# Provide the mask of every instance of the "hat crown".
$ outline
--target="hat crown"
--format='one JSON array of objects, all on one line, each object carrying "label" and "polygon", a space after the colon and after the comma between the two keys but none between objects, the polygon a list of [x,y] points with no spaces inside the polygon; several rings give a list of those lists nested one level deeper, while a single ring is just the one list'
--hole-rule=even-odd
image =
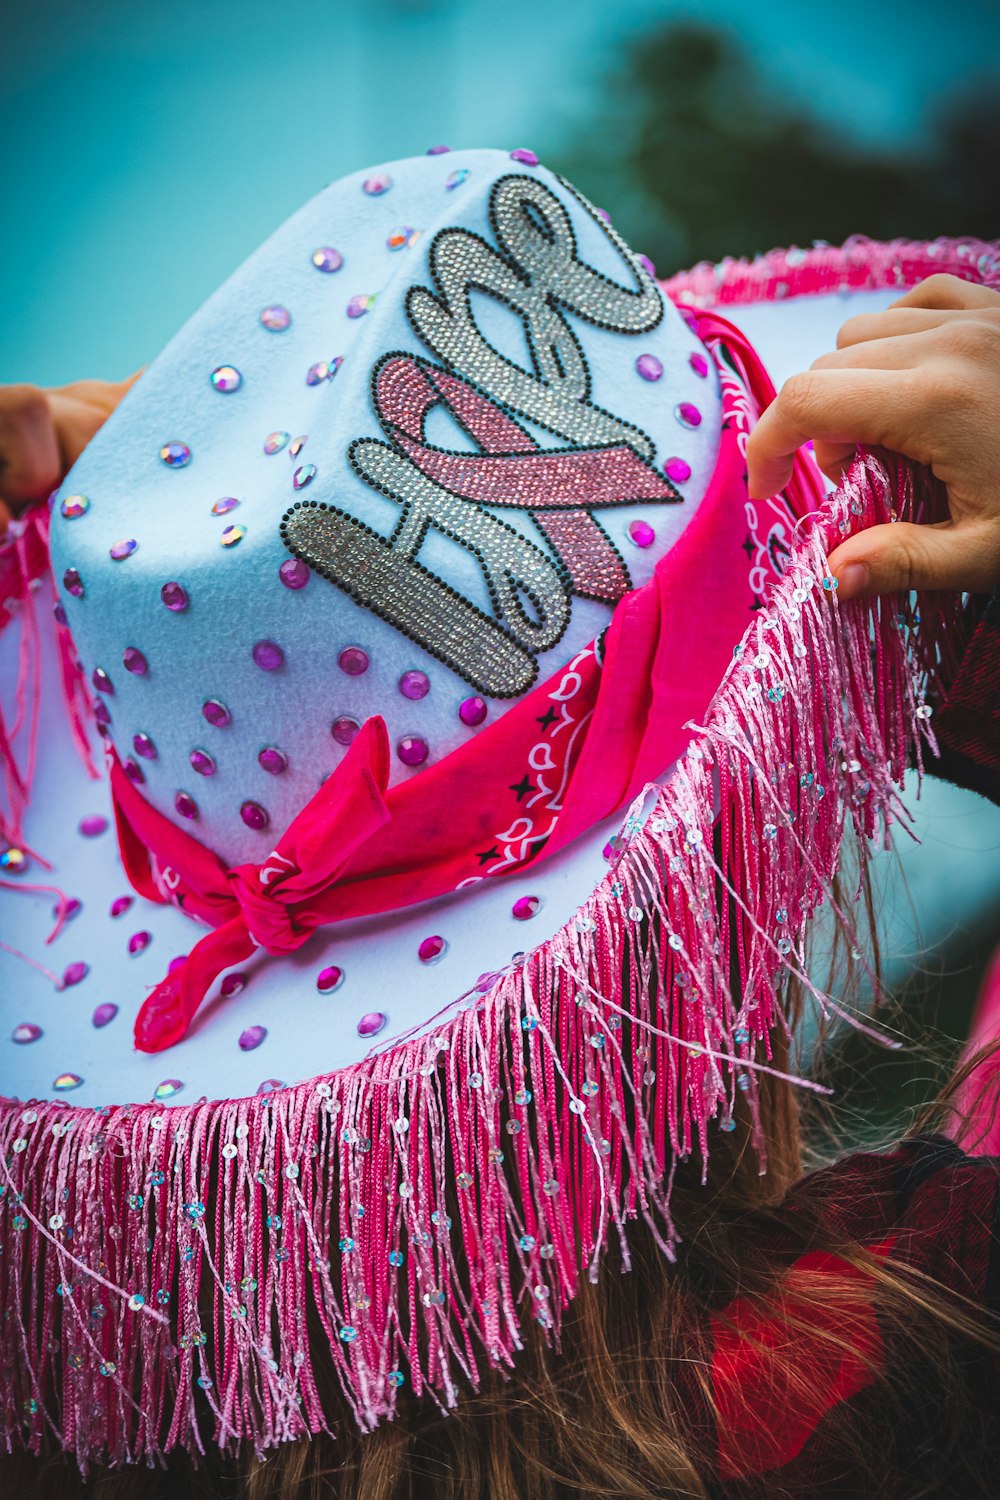
[{"label": "hat crown", "polygon": [[232,863],[260,859],[342,758],[358,723],[379,712],[389,727],[394,781],[418,773],[494,723],[518,699],[602,633],[620,596],[644,582],[691,518],[715,467],[720,427],[719,385],[695,335],[599,213],[553,173],[497,151],[418,157],[341,179],[298,212],[221,287],[155,361],[78,461],[55,500],[51,549],[65,609],[118,753],[152,804]]}]

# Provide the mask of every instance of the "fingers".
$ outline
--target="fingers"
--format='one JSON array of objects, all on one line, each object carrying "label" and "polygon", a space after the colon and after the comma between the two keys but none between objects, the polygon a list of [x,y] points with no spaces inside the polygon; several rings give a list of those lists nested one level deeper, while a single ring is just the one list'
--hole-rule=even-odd
[{"label": "fingers", "polygon": [[893,308],[970,309],[996,307],[999,295],[989,288],[946,274],[936,274],[918,283],[893,304]]},{"label": "fingers", "polygon": [[49,393],[48,402],[59,448],[61,475],[67,472],[110,414],[107,409],[67,395],[60,391]]},{"label": "fingers", "polygon": [[58,485],[61,475],[59,442],[45,394],[38,386],[16,385],[0,390],[0,498],[11,511],[33,500],[42,498]]},{"label": "fingers", "polygon": [[1000,570],[1000,528],[983,523],[924,525],[896,523],[871,527],[850,537],[830,554],[827,567],[838,580],[838,596],[840,600],[915,589],[952,589],[989,593]]}]

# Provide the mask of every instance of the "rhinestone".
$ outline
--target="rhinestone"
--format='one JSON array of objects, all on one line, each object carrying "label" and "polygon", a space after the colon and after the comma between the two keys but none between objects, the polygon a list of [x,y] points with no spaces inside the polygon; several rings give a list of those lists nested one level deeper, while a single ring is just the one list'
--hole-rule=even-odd
[{"label": "rhinestone", "polygon": [[265,639],[255,643],[252,649],[253,660],[263,671],[277,671],[284,665],[284,653],[281,647],[272,640]]},{"label": "rhinestone", "polygon": [[288,447],[288,451],[290,459],[297,457],[301,452],[307,440],[307,436],[303,435],[293,440]]},{"label": "rhinestone", "polygon": [[285,587],[296,591],[305,587],[311,575],[308,566],[298,558],[290,558],[281,564],[278,571],[280,580]]},{"label": "rhinestone", "polygon": [[405,736],[397,744],[397,756],[403,764],[409,767],[416,767],[421,765],[427,760],[429,753],[429,747],[426,740],[419,736]]},{"label": "rhinestone", "polygon": [[239,524],[233,524],[225,528],[220,535],[219,540],[221,546],[228,548],[232,547],[238,544],[246,534],[246,527]]},{"label": "rhinestone", "polygon": [[242,971],[226,975],[220,986],[220,992],[222,996],[229,998],[241,992],[246,987],[247,977]]},{"label": "rhinestone", "polygon": [[402,226],[393,231],[387,238],[386,243],[388,250],[397,251],[412,245],[418,236],[418,232],[409,226]]},{"label": "rhinestone", "polygon": [[346,746],[351,744],[360,727],[358,721],[348,716],[340,716],[331,724],[331,735],[338,744]]},{"label": "rhinestone", "polygon": [[445,182],[445,190],[452,191],[460,186],[466,181],[470,174],[470,169],[459,168],[450,173]]},{"label": "rhinestone", "polygon": [[89,965],[82,961],[76,961],[67,966],[63,974],[62,983],[63,988],[72,987],[83,981],[89,972]]},{"label": "rhinestone", "polygon": [[524,921],[533,917],[539,909],[541,904],[541,898],[533,895],[519,897],[512,906],[512,916],[519,921]]},{"label": "rhinestone", "polygon": [[425,964],[431,964],[441,958],[447,950],[447,941],[441,936],[436,935],[425,938],[418,946],[418,959]]},{"label": "rhinestone", "polygon": [[239,506],[240,502],[238,498],[232,497],[224,497],[217,500],[211,508],[211,514],[215,516],[222,516],[227,514]]},{"label": "rhinestone", "polygon": [[269,817],[265,809],[258,803],[248,800],[241,805],[240,812],[241,819],[247,827],[255,831],[260,831],[267,827],[269,821]]},{"label": "rhinestone", "polygon": [[342,650],[338,658],[338,665],[345,674],[352,676],[358,676],[364,674],[369,668],[369,657],[365,649],[355,646],[350,646]]},{"label": "rhinestone", "polygon": [[157,750],[155,744],[148,734],[140,732],[133,736],[133,746],[136,753],[146,759],[157,759]]},{"label": "rhinestone", "polygon": [[62,1092],[66,1092],[74,1090],[82,1085],[84,1081],[80,1075],[70,1072],[59,1074],[53,1081],[52,1087],[55,1091]]},{"label": "rhinestone", "polygon": [[343,266],[343,257],[337,249],[329,246],[317,248],[312,254],[311,259],[312,263],[317,270],[326,273],[332,273],[338,271]]},{"label": "rhinestone", "polygon": [[451,148],[445,145],[436,145],[427,149],[425,154],[429,156],[434,156],[450,152]]},{"label": "rhinestone", "polygon": [[706,378],[708,374],[708,362],[703,354],[696,352],[690,355],[689,360],[690,368],[701,378]]},{"label": "rhinestone", "polygon": [[159,451],[159,457],[166,466],[173,468],[180,468],[186,466],[191,460],[191,449],[181,441],[172,441],[163,445]]},{"label": "rhinestone", "polygon": [[199,774],[207,777],[215,774],[216,764],[212,756],[200,749],[194,749],[189,756],[189,761],[193,769]]},{"label": "rhinestone", "polygon": [[172,612],[181,612],[187,609],[189,602],[189,597],[183,586],[174,580],[163,585],[160,592],[163,604]]},{"label": "rhinestone", "polygon": [[276,747],[266,747],[259,752],[258,761],[262,768],[270,774],[278,775],[286,770],[288,763],[287,758],[283,752]]},{"label": "rhinestone", "polygon": [[122,916],[131,908],[134,898],[127,895],[118,897],[114,900],[109,910],[109,914],[111,918],[116,919]]},{"label": "rhinestone", "polygon": [[12,874],[20,874],[27,866],[27,856],[25,851],[11,845],[0,854],[0,869]]},{"label": "rhinestone", "polygon": [[487,715],[487,705],[481,697],[475,696],[462,701],[458,710],[458,715],[462,723],[468,727],[476,727],[484,721]]},{"label": "rhinestone", "polygon": [[77,569],[70,567],[65,570],[63,577],[63,585],[67,592],[78,598],[82,598],[84,594],[84,587],[79,573]]},{"label": "rhinestone", "polygon": [[690,479],[692,470],[689,464],[680,457],[671,457],[664,462],[663,469],[667,477],[676,483],[681,483]]},{"label": "rhinestone", "polygon": [[83,516],[90,508],[90,500],[84,495],[71,495],[62,500],[60,507],[61,514],[64,518],[73,519]]},{"label": "rhinestone", "polygon": [[134,675],[145,676],[148,672],[148,662],[143,653],[136,648],[131,646],[125,648],[122,659],[125,669]]},{"label": "rhinestone", "polygon": [[328,364],[324,361],[313,364],[309,367],[306,373],[306,384],[310,386],[315,386],[320,384],[328,379],[330,372]]},{"label": "rhinestone", "polygon": [[675,418],[685,427],[694,428],[699,427],[702,421],[702,416],[698,408],[689,402],[680,402],[674,409]]},{"label": "rhinestone", "polygon": [[147,931],[139,931],[130,936],[128,943],[128,951],[132,956],[141,953],[147,949],[152,941],[152,935]]},{"label": "rhinestone", "polygon": [[99,814],[94,814],[84,817],[79,824],[79,831],[82,836],[90,838],[99,836],[105,832],[109,826],[107,818]]},{"label": "rhinestone", "polygon": [[308,485],[315,476],[317,471],[315,465],[307,464],[296,469],[293,475],[293,485],[296,490],[300,489]]},{"label": "rhinestone", "polygon": [[362,185],[363,191],[370,196],[380,196],[387,192],[393,185],[393,181],[390,175],[386,173],[377,173],[365,179]]},{"label": "rhinestone", "polygon": [[339,988],[343,981],[344,975],[343,970],[336,966],[328,966],[321,970],[316,980],[316,988],[321,993],[329,993]]},{"label": "rhinestone", "polygon": [[650,382],[657,382],[663,377],[663,363],[654,355],[645,352],[636,358],[635,367],[637,372],[643,380]]},{"label": "rhinestone", "polygon": [[512,160],[526,166],[533,167],[539,165],[539,158],[534,152],[526,148],[516,148],[509,153]]},{"label": "rhinestone", "polygon": [[92,674],[92,682],[95,689],[101,693],[110,694],[114,694],[114,688],[112,683],[105,670],[100,667],[96,667]]},{"label": "rhinestone", "polygon": [[126,775],[134,785],[140,785],[145,783],[145,776],[141,768],[136,760],[132,758],[127,758],[123,764],[123,769]]},{"label": "rhinestone", "polygon": [[231,722],[231,716],[229,710],[219,699],[209,699],[204,702],[202,708],[203,717],[209,724],[220,728],[227,727]]},{"label": "rhinestone", "polygon": [[178,791],[174,798],[174,808],[179,815],[188,819],[195,819],[198,815],[198,807],[193,797],[185,791]]},{"label": "rhinestone", "polygon": [[21,1023],[14,1028],[11,1034],[12,1041],[18,1044],[25,1045],[38,1040],[43,1034],[42,1028],[34,1023]]},{"label": "rhinestone", "polygon": [[267,1029],[261,1025],[255,1025],[243,1030],[238,1039],[238,1045],[242,1051],[252,1051],[259,1047],[267,1037]]},{"label": "rhinestone", "polygon": [[430,690],[430,682],[428,677],[424,672],[417,670],[410,670],[403,673],[398,684],[400,693],[406,698],[412,701],[422,700]]},{"label": "rhinestone", "polygon": [[646,520],[636,519],[629,524],[628,529],[629,537],[636,546],[642,548],[647,548],[652,545],[655,540],[655,532],[653,528]]},{"label": "rhinestone", "polygon": [[263,447],[265,454],[272,455],[282,450],[289,443],[290,435],[288,432],[278,430],[270,433],[264,442]]},{"label": "rhinestone", "polygon": [[367,314],[374,304],[376,299],[374,294],[358,294],[350,298],[346,310],[348,317],[354,319],[359,318]]},{"label": "rhinestone", "polygon": [[387,1016],[380,1012],[370,1012],[363,1015],[357,1024],[358,1035],[364,1038],[374,1036],[382,1030],[387,1022]]},{"label": "rhinestone", "polygon": [[238,369],[231,365],[223,365],[213,370],[210,378],[213,388],[220,393],[232,393],[239,389],[242,384],[243,377]]},{"label": "rhinestone", "polygon": [[259,320],[263,327],[270,331],[283,331],[288,328],[291,322],[291,316],[287,308],[278,304],[266,306],[259,314]]},{"label": "rhinestone", "polygon": [[644,254],[639,254],[637,258],[639,262],[643,267],[651,278],[656,279],[656,270],[655,265],[649,257]]},{"label": "rhinestone", "polygon": [[[181,1092],[184,1086],[182,1081],[175,1079],[165,1079],[158,1084],[153,1091],[153,1101],[160,1102],[170,1098]],[[189,1210],[195,1205],[189,1205]]]},{"label": "rhinestone", "polygon": [[119,1008],[115,1003],[105,1002],[95,1008],[92,1017],[92,1025],[98,1029],[102,1029],[112,1021],[118,1013]]}]

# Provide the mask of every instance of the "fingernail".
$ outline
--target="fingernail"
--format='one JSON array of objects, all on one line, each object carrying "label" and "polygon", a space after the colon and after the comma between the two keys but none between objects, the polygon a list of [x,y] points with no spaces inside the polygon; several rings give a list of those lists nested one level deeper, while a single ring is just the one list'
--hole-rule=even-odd
[{"label": "fingernail", "polygon": [[861,596],[868,591],[871,580],[871,575],[868,567],[865,563],[854,562],[846,565],[838,574],[838,597],[843,602]]}]

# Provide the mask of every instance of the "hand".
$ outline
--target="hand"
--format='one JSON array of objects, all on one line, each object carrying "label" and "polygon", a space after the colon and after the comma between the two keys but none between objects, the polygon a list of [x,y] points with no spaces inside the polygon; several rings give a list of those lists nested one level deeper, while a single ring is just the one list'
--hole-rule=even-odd
[{"label": "hand", "polygon": [[141,370],[120,383],[89,379],[49,390],[26,384],[0,387],[0,537],[5,533],[11,518],[31,502],[43,499],[60,483],[76,459],[138,377]]},{"label": "hand", "polygon": [[1000,583],[1000,294],[949,275],[935,275],[919,284],[883,313],[853,316],[839,331],[837,352],[817,358],[810,371],[788,379],[751,436],[748,453],[750,495],[757,499],[772,495],[788,482],[793,451],[812,437],[819,465],[831,479],[840,480],[859,444],[884,447],[928,466],[947,489],[950,520],[930,525],[899,523],[871,527],[851,537],[832,552],[827,565],[838,580],[840,599],[918,588],[989,592]]}]

